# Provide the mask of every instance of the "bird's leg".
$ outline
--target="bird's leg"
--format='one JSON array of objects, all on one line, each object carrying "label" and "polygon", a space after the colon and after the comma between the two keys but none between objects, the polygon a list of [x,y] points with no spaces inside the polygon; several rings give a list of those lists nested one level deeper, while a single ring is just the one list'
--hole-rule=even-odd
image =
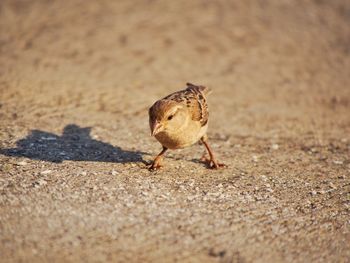
[{"label": "bird's leg", "polygon": [[168,149],[169,148],[167,148],[163,146],[163,149],[162,150],[157,156],[152,163],[149,168],[149,170],[156,170],[161,168],[163,166],[161,165],[163,158],[163,156]]},{"label": "bird's leg", "polygon": [[225,167],[226,165],[222,163],[217,162],[216,158],[215,158],[212,150],[208,143],[208,140],[206,135],[202,137],[201,140],[209,154],[210,158],[209,159],[205,157],[205,153],[201,158],[201,160],[207,163],[209,167],[213,169],[217,169],[221,167]]}]

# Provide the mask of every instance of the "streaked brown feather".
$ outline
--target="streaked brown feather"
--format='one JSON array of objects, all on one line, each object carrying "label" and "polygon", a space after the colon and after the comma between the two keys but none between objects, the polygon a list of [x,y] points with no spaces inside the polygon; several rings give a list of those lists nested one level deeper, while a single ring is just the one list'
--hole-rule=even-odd
[{"label": "streaked brown feather", "polygon": [[202,127],[207,124],[209,115],[208,107],[205,96],[211,92],[207,87],[194,85],[190,83],[187,83],[187,89],[183,90],[173,93],[163,98],[163,100],[170,100],[179,103],[183,104],[188,107],[190,111],[192,116],[192,120],[199,121]]},{"label": "streaked brown feather", "polygon": [[149,112],[150,120],[152,120],[156,119],[161,120],[164,116],[165,113],[172,107],[177,104],[175,101],[166,99],[162,99],[157,101],[149,108]]}]

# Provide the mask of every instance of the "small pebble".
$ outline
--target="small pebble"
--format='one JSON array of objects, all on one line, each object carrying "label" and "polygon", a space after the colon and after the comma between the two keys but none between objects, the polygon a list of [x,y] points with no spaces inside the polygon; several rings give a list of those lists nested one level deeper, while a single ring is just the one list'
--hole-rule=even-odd
[{"label": "small pebble", "polygon": [[195,196],[188,196],[187,199],[189,201],[193,201],[195,198]]},{"label": "small pebble", "polygon": [[271,147],[271,149],[275,150],[279,149],[279,145],[277,144],[272,144]]},{"label": "small pebble", "polygon": [[53,171],[49,170],[43,170],[45,171],[41,171],[40,174],[41,175],[46,175],[51,173]]},{"label": "small pebble", "polygon": [[19,166],[23,166],[27,165],[27,162],[23,161],[22,161],[15,163]]},{"label": "small pebble", "polygon": [[54,137],[41,137],[42,140],[53,141],[57,139]]},{"label": "small pebble", "polygon": [[313,153],[317,153],[318,151],[316,148],[312,148],[309,150]]},{"label": "small pebble", "polygon": [[42,185],[46,185],[48,183],[44,180],[40,180],[39,179],[38,184],[42,186]]},{"label": "small pebble", "polygon": [[338,189],[337,188],[331,181],[329,184],[330,188],[334,189]]},{"label": "small pebble", "polygon": [[338,165],[342,165],[343,163],[343,161],[339,160],[333,160],[333,163]]},{"label": "small pebble", "polygon": [[114,176],[118,175],[118,172],[114,170],[113,171],[112,169],[111,174]]}]

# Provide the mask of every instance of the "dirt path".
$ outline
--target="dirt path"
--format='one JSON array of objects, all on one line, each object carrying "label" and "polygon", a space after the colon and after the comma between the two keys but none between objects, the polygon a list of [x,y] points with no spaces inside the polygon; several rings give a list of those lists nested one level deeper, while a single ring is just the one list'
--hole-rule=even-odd
[{"label": "dirt path", "polygon": [[[282,1],[278,0],[258,1],[11,1],[3,0],[0,4],[0,262],[310,262],[349,262],[350,256],[350,1]],[[147,109],[158,98],[183,87],[188,81],[211,87],[214,91],[209,100],[211,112],[209,134],[214,150],[229,167],[218,171],[207,170],[198,160],[204,150],[202,145],[169,153],[164,170],[150,174],[145,166],[161,148],[149,135]]]}]

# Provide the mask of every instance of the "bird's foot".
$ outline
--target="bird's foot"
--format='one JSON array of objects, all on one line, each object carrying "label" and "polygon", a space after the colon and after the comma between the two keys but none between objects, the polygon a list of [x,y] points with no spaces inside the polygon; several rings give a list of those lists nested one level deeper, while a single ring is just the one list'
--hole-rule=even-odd
[{"label": "bird's foot", "polygon": [[202,161],[209,167],[207,168],[213,169],[217,169],[226,167],[228,166],[223,163],[220,163],[218,162],[214,159],[207,158],[204,154],[201,158],[201,162]]},{"label": "bird's foot", "polygon": [[148,168],[150,171],[154,171],[159,170],[162,166],[161,162],[160,161],[156,159],[157,160],[155,160],[150,164]]}]

